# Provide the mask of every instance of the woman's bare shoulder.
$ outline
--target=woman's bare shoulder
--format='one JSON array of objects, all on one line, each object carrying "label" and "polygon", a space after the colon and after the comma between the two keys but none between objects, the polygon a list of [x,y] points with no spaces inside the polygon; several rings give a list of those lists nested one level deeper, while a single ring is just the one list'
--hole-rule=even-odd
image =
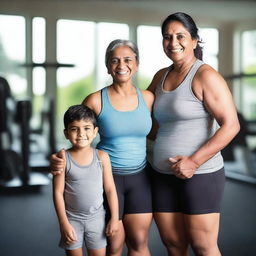
[{"label": "woman's bare shoulder", "polygon": [[155,91],[155,89],[157,85],[161,80],[163,76],[166,72],[168,69],[168,67],[165,68],[161,69],[154,75],[154,76],[150,84],[147,89],[152,92],[154,93]]},{"label": "woman's bare shoulder", "polygon": [[97,115],[100,113],[101,107],[101,90],[100,90],[98,91],[97,91],[88,95],[83,101],[82,104],[83,104],[94,110]]}]

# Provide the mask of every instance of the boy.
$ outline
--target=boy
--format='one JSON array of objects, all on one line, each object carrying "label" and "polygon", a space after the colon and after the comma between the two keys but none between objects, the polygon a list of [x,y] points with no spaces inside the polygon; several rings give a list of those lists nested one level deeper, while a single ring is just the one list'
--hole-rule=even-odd
[{"label": "boy", "polygon": [[[67,256],[83,256],[83,241],[87,249],[88,256],[105,256],[106,252],[106,236],[112,236],[117,231],[118,223],[118,201],[109,157],[107,153],[103,151],[94,149],[91,145],[92,141],[96,137],[98,130],[95,113],[89,108],[83,105],[73,105],[64,113],[64,132],[65,136],[72,144],[71,148],[62,153],[62,157],[66,159],[66,168],[61,174],[53,176],[53,198],[55,207],[59,222],[61,235],[60,247],[65,248]],[[103,190],[105,193],[110,208],[111,218],[105,228],[105,211],[103,205]]]}]

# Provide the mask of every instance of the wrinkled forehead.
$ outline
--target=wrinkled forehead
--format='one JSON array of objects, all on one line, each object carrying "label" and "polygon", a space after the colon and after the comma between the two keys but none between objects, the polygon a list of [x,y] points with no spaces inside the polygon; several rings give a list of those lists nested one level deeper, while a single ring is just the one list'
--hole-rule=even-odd
[{"label": "wrinkled forehead", "polygon": [[130,47],[126,45],[120,45],[116,47],[110,52],[110,57],[119,56],[135,57],[137,56],[133,49]]}]

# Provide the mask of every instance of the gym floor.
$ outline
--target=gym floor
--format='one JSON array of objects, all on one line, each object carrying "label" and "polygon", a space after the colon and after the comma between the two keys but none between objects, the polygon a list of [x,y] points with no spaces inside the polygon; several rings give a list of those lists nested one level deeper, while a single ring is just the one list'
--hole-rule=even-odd
[{"label": "gym floor", "polygon": [[[22,190],[0,191],[0,254],[6,256],[64,256],[63,250],[58,248],[59,232],[57,220],[52,201],[51,192],[51,185],[46,185],[37,190]],[[219,240],[219,244],[223,256],[255,256],[256,248],[256,186],[233,180],[227,179],[224,198]],[[167,256],[166,252],[161,243],[158,232],[154,223],[153,224],[150,233],[150,239],[149,243],[152,256]]]}]

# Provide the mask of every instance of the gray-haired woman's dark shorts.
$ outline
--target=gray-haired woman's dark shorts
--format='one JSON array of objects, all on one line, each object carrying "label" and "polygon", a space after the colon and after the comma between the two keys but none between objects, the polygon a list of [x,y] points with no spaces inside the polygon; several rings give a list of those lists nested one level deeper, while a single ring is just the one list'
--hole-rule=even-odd
[{"label": "gray-haired woman's dark shorts", "polygon": [[119,219],[122,219],[125,214],[151,213],[152,213],[152,207],[151,186],[150,171],[147,167],[139,172],[135,174],[127,175],[113,175],[115,182],[118,197],[119,205]]},{"label": "gray-haired woman's dark shorts", "polygon": [[225,183],[225,178],[224,167],[218,171],[212,173],[200,174],[195,174],[191,179],[180,179],[173,175],[163,174],[152,170],[152,183],[153,205],[153,212],[181,212],[185,214],[195,214],[218,213],[220,212],[221,204],[221,200],[223,195]]}]

